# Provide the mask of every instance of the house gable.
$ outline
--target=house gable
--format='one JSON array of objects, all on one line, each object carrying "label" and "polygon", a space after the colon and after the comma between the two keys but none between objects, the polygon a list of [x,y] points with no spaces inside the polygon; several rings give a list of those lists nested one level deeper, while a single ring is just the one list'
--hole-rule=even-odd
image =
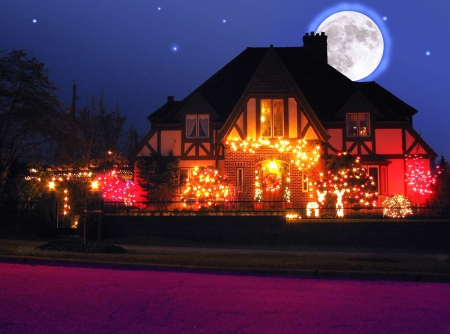
[{"label": "house gable", "polygon": [[258,138],[261,124],[259,111],[261,107],[260,103],[261,99],[277,99],[283,101],[284,111],[284,137],[291,138],[303,138],[309,140],[315,140],[326,141],[329,137],[324,128],[290,75],[286,68],[277,55],[274,48],[270,47],[268,51],[240,99],[218,135],[219,138],[223,138],[227,140],[243,140],[249,138]]}]

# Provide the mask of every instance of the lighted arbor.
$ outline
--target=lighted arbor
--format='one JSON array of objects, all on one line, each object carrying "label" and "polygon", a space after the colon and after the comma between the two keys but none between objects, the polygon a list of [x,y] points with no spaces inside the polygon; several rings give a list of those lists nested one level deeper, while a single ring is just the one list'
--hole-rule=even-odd
[{"label": "lighted arbor", "polygon": [[423,160],[420,155],[414,154],[416,155],[405,155],[405,181],[417,195],[416,198],[418,204],[421,196],[427,196],[433,192],[433,188],[436,183],[436,175],[432,175],[429,169],[426,169],[425,166],[429,161]]},{"label": "lighted arbor", "polygon": [[192,172],[192,177],[188,178],[182,189],[184,206],[190,205],[194,205],[199,208],[204,207],[210,207],[218,202],[227,201],[230,195],[230,190],[227,179],[221,176],[217,170],[211,167],[196,167]]},{"label": "lighted arbor", "polygon": [[361,164],[359,157],[354,158],[346,152],[337,154],[327,166],[326,172],[320,174],[320,179],[316,184],[318,194],[321,194],[321,203],[326,207],[336,207],[339,216],[343,216],[343,207],[352,206],[356,208],[375,206],[378,194],[376,185],[373,179],[368,173],[366,169]]}]

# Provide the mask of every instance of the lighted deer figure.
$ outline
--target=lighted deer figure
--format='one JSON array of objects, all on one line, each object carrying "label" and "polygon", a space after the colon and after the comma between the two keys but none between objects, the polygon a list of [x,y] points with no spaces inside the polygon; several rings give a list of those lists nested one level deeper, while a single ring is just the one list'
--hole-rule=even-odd
[{"label": "lighted deer figure", "polygon": [[343,207],[342,198],[345,192],[345,189],[339,190],[335,189],[337,190],[334,190],[334,194],[338,195],[337,196],[337,200],[336,204],[337,214],[338,217],[344,217],[344,211]]}]

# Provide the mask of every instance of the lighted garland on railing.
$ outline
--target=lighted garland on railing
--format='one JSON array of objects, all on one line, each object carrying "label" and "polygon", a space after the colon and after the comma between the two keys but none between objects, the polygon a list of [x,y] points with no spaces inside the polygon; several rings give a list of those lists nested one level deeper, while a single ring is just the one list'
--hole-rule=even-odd
[{"label": "lighted garland on railing", "polygon": [[250,138],[246,140],[239,140],[227,141],[226,144],[234,151],[242,150],[244,152],[248,152],[254,154],[259,148],[266,147],[274,149],[281,153],[291,153],[291,158],[290,162],[296,165],[300,170],[312,168],[319,160],[320,156],[320,146],[311,144],[304,139],[300,139],[296,141],[281,138],[275,139]]}]

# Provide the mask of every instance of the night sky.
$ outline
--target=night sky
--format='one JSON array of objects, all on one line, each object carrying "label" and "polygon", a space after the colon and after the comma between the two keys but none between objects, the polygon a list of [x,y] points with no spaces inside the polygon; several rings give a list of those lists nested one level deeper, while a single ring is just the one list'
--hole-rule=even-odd
[{"label": "night sky", "polygon": [[377,0],[346,3],[327,0],[303,1],[293,0],[134,0],[0,0],[0,50],[23,49],[41,60],[51,72],[50,78],[60,88],[59,96],[64,104],[71,105],[72,85],[76,82],[79,108],[88,105],[91,97],[103,94],[111,111],[118,103],[129,124],[135,126],[141,138],[151,127],[146,117],[165,103],[168,95],[174,95],[176,100],[182,99],[247,47],[290,46],[302,46],[302,36],[307,32],[314,31],[327,16],[341,10],[354,10],[364,13],[377,23],[384,35],[387,48],[380,66],[374,73],[361,81],[375,81],[419,111],[414,118],[414,127],[438,154],[450,161],[450,107],[448,101],[450,94],[450,67],[448,63],[450,52],[450,23],[448,19],[447,0],[413,0],[405,1]]}]

